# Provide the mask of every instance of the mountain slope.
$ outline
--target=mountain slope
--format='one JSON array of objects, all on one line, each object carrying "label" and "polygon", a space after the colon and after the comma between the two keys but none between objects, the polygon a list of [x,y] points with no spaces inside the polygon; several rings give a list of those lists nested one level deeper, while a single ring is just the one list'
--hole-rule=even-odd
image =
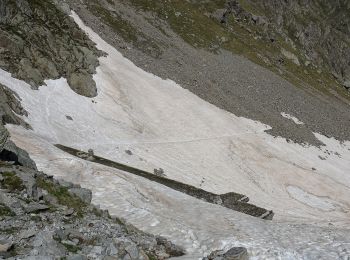
[{"label": "mountain slope", "polygon": [[[264,30],[257,25],[252,26],[250,21],[235,20],[235,15],[231,15],[227,24],[220,23],[222,15],[226,9],[225,1],[192,1],[136,1],[84,1],[84,6],[73,1],[68,1],[81,18],[105,39],[138,66],[165,79],[172,79],[200,97],[216,106],[240,116],[251,118],[272,126],[271,134],[284,137],[300,143],[321,144],[313,136],[312,132],[317,132],[343,140],[350,140],[349,131],[348,92],[336,82],[328,69],[319,74],[316,67],[302,65],[298,66],[282,54],[282,49],[295,52],[287,38],[271,42],[270,38],[263,36]],[[295,116],[306,124],[297,127],[280,118],[280,112],[286,112]],[[263,61],[269,59],[270,66]],[[323,79],[325,84],[318,82]],[[285,64],[280,63],[281,58]],[[267,69],[256,65],[262,65]],[[301,47],[296,49],[302,51]]]},{"label": "mountain slope", "polygon": [[[1,82],[17,92],[22,99],[22,104],[29,114],[27,119],[35,131],[27,131],[20,127],[8,126],[16,143],[30,152],[39,168],[49,173],[83,185],[93,190],[93,202],[124,218],[145,231],[164,235],[185,248],[190,259],[208,253],[210,248],[223,248],[239,245],[246,246],[253,257],[271,257],[277,255],[284,258],[298,258],[303,256],[326,259],[335,254],[339,257],[345,254],[343,250],[347,246],[348,204],[349,190],[345,183],[349,183],[347,174],[350,160],[349,143],[342,143],[317,134],[315,138],[319,138],[327,146],[320,148],[303,146],[288,142],[282,138],[275,138],[264,132],[270,128],[260,123],[238,117],[209,104],[171,81],[161,79],[138,68],[88,28],[84,26],[75,14],[77,22],[107,55],[99,60],[100,64],[94,77],[98,91],[97,97],[92,99],[78,95],[71,90],[64,79],[49,81],[37,91],[30,89],[24,82],[13,79],[8,73],[1,72]],[[92,147],[96,154],[150,171],[160,166],[168,177],[216,192],[237,191],[248,195],[255,204],[271,208],[276,212],[275,221],[269,223],[217,206],[201,202],[178,192],[123,172],[80,160],[57,149],[55,142],[86,150]],[[331,232],[336,242],[329,242],[326,232]],[[338,227],[328,227],[329,223]],[[272,245],[274,249],[266,251]]]},{"label": "mountain slope", "polygon": [[[289,2],[266,1],[263,5],[254,1],[142,1],[105,0],[99,1],[29,1],[0,0],[1,25],[0,52],[0,115],[10,134],[0,124],[1,159],[36,168],[24,148],[35,162],[38,169],[48,174],[80,185],[91,190],[93,203],[147,232],[163,236],[186,250],[185,259],[201,258],[216,249],[226,250],[235,246],[245,246],[252,259],[272,258],[291,259],[320,259],[347,258],[350,254],[349,205],[350,189],[350,117],[347,91],[330,75],[340,68],[346,69],[346,64],[329,64],[322,58],[324,73],[319,83],[317,57],[306,66],[303,47],[280,39],[289,27],[275,28],[279,21],[271,12],[275,3],[286,20]],[[216,194],[233,192],[247,195],[253,204],[273,211],[275,215],[272,221],[263,220],[222,206],[218,203],[209,203],[139,176],[77,157],[57,148],[58,144],[85,151],[92,149],[96,155]],[[311,7],[303,16],[320,10],[308,0],[293,5],[292,19],[304,4]],[[17,53],[13,38],[24,44]],[[266,31],[262,31],[261,19],[269,21]],[[55,67],[58,73],[46,73],[49,67]],[[53,41],[47,45],[45,39],[51,37]],[[31,64],[23,67],[23,59]],[[298,25],[299,20],[288,25]],[[342,45],[343,39],[335,38]]]}]

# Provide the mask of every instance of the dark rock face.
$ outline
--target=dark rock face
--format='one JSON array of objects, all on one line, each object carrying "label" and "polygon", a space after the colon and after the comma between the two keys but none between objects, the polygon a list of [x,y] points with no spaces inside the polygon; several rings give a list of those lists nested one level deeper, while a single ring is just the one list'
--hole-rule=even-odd
[{"label": "dark rock face", "polygon": [[[334,77],[347,89],[350,85],[350,37],[350,2],[346,0],[332,1],[321,0],[317,1],[310,0],[300,1],[287,1],[269,0],[265,1],[253,0],[248,0],[240,1],[234,0],[228,2],[228,7],[222,18],[226,22],[228,14],[232,14],[237,18],[243,20],[247,23],[258,25],[265,36],[272,39],[281,38],[297,47],[301,54],[306,58],[307,62],[316,66],[330,70]],[[241,4],[243,2],[247,8],[243,8]],[[260,16],[253,13],[260,13]]]},{"label": "dark rock face", "polygon": [[9,159],[19,165],[36,170],[36,166],[35,162],[31,159],[28,153],[24,150],[16,146],[11,140],[7,140],[6,144],[4,145],[3,150],[1,153],[1,157],[5,156],[3,157],[9,156]]},{"label": "dark rock face", "polygon": [[94,44],[78,27],[71,18],[64,13],[50,1],[4,0],[0,2],[0,68],[10,72],[15,77],[25,81],[30,84],[34,89],[44,84],[44,79],[56,79],[61,77],[65,77],[73,90],[79,94],[90,97],[97,96],[96,85],[92,78],[92,75],[98,65],[98,57],[103,54],[96,49]]},{"label": "dark rock face", "polygon": [[19,117],[19,115],[24,116],[28,116],[27,111],[24,110],[17,95],[11,90],[1,84],[0,85],[0,118],[2,122],[0,123],[5,124],[10,124],[21,125],[26,128],[30,128],[30,126]]}]

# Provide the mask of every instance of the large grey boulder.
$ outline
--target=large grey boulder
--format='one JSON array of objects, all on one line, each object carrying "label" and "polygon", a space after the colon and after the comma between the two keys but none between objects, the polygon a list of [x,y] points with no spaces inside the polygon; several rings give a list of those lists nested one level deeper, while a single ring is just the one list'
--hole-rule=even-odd
[{"label": "large grey boulder", "polygon": [[74,72],[69,75],[67,79],[68,83],[75,92],[81,95],[89,97],[95,97],[97,94],[96,84],[94,80],[92,79],[91,75],[86,72]]},{"label": "large grey boulder", "polygon": [[88,204],[91,203],[92,198],[92,194],[91,190],[90,190],[83,188],[70,188],[68,191],[73,194],[80,198],[82,201]]},{"label": "large grey boulder", "polygon": [[32,169],[37,170],[36,164],[35,163],[30,157],[28,153],[24,150],[16,146],[11,140],[7,140],[7,141],[3,147],[3,149],[7,151],[8,153],[12,153],[15,157],[17,163],[28,168]]}]

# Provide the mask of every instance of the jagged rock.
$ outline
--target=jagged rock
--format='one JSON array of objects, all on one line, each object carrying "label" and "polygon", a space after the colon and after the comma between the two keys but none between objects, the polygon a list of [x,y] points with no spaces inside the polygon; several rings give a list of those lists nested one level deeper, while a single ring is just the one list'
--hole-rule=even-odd
[{"label": "jagged rock", "polygon": [[24,230],[19,234],[19,238],[22,239],[27,239],[32,237],[36,235],[37,231],[36,229],[32,228],[33,229]]},{"label": "jagged rock", "polygon": [[14,92],[8,88],[1,84],[0,85],[0,119],[2,120],[2,124],[13,124],[20,125],[26,128],[30,128],[30,126],[22,119],[18,116],[27,116],[28,114],[21,105],[18,97],[15,92]]},{"label": "jagged rock", "polygon": [[[108,213],[102,214],[95,206],[87,204],[91,199],[91,192],[62,181],[57,181],[39,172],[20,166],[5,165],[7,166],[0,168],[0,172],[12,172],[8,176],[14,176],[23,182],[23,189],[17,189],[7,192],[0,190],[0,209],[3,214],[0,219],[0,229],[10,233],[16,243],[14,252],[11,247],[6,254],[15,254],[15,258],[26,259],[55,259],[59,258],[74,259],[142,259],[146,260],[150,258],[163,259],[173,256],[183,255],[183,250],[165,239],[146,234],[129,225],[126,225],[114,218],[110,218]],[[47,188],[42,190],[46,204],[37,203],[34,196],[29,196],[24,190],[42,189],[42,185]],[[56,204],[52,204],[46,199],[48,195],[54,197]],[[80,195],[86,202],[82,203],[74,194]],[[71,198],[66,186],[70,187]],[[10,208],[15,214],[10,212]]]},{"label": "jagged rock", "polygon": [[6,252],[9,251],[13,244],[12,241],[2,240],[0,240],[0,253]]},{"label": "jagged rock", "polygon": [[84,202],[88,204],[91,203],[92,197],[92,192],[90,190],[83,188],[70,188],[68,191],[73,194],[77,196]]},{"label": "jagged rock", "polygon": [[0,5],[0,67],[9,72],[15,77],[25,81],[35,89],[44,84],[44,79],[56,79],[60,77],[68,77],[68,82],[73,90],[80,94],[91,97],[97,95],[95,83],[91,77],[98,65],[98,57],[102,55],[102,52],[97,50],[94,43],[87,37],[67,14],[70,8],[66,4],[61,1],[56,1],[56,6],[52,1],[3,0]]},{"label": "jagged rock", "polygon": [[348,80],[344,82],[343,85],[347,90],[350,90],[350,80]]},{"label": "jagged rock", "polygon": [[15,197],[10,196],[10,194],[6,194],[2,192],[0,192],[0,204],[1,204],[5,206],[9,209],[15,214],[18,215],[22,215],[23,213],[22,201]]},{"label": "jagged rock", "polygon": [[[229,14],[233,14],[235,18],[246,21],[248,24],[252,21],[254,25],[260,26],[258,31],[265,35],[267,39],[269,35],[278,34],[292,47],[298,45],[298,52],[301,53],[300,57],[307,57],[309,62],[317,66],[329,69],[332,74],[337,75],[338,82],[345,82],[350,79],[350,50],[348,44],[350,32],[350,21],[348,1],[339,1],[336,5],[334,2],[323,0],[317,2],[309,0],[301,1],[282,1],[268,0],[264,1],[254,0],[245,0],[244,7],[238,0],[230,0],[227,9],[222,18],[226,20]],[[294,63],[300,66],[298,57],[282,48],[283,54]],[[254,10],[260,10],[264,15],[257,16],[248,6],[254,6]]]},{"label": "jagged rock", "polygon": [[66,216],[69,216],[73,214],[75,212],[74,209],[71,208],[66,210],[62,213]]},{"label": "jagged rock", "polygon": [[33,213],[49,209],[50,208],[46,205],[34,202],[32,202],[24,206],[24,208],[25,212],[29,213]]},{"label": "jagged rock", "polygon": [[4,146],[3,149],[15,155],[15,160],[21,165],[32,169],[37,170],[36,164],[35,163],[30,157],[28,153],[24,150],[16,146],[11,140],[7,140],[7,141]]},{"label": "jagged rock", "polygon": [[0,152],[2,151],[6,143],[9,136],[9,134],[6,128],[1,125],[0,123]]},{"label": "jagged rock", "polygon": [[59,181],[58,179],[58,183],[60,186],[70,189],[68,188],[73,188],[74,186],[74,184],[70,182],[68,182],[64,180],[60,179]]},{"label": "jagged rock", "polygon": [[248,260],[249,258],[248,253],[246,248],[242,247],[233,247],[226,252],[220,251],[220,250],[212,252],[210,255],[202,259],[205,260]]}]

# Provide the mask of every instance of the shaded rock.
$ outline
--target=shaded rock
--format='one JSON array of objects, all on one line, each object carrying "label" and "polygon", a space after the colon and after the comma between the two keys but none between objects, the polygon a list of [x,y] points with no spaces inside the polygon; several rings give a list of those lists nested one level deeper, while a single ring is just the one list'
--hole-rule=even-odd
[{"label": "shaded rock", "polygon": [[70,182],[68,182],[62,179],[60,179],[59,178],[58,183],[60,186],[70,189],[68,188],[73,188],[74,186],[74,184]]},{"label": "shaded rock", "polygon": [[0,253],[6,252],[10,250],[13,244],[12,241],[2,240],[0,240]]},{"label": "shaded rock", "polygon": [[25,212],[29,213],[33,213],[46,210],[50,208],[46,205],[45,205],[38,203],[34,202],[30,202],[30,203],[24,206],[24,208]]},{"label": "shaded rock", "polygon": [[92,192],[90,190],[83,188],[70,188],[68,191],[73,194],[80,198],[82,201],[88,204],[91,203],[92,197]]},{"label": "shaded rock", "polygon": [[3,149],[9,152],[9,156],[12,155],[14,156],[15,162],[16,162],[21,165],[32,169],[37,170],[36,164],[35,163],[30,157],[28,153],[24,150],[18,147],[10,140],[8,140],[4,146]]},{"label": "shaded rock", "polygon": [[6,128],[1,125],[0,123],[0,153],[3,150],[9,136],[9,134]]},{"label": "shaded rock", "polygon": [[20,101],[18,97],[15,92],[14,92],[8,88],[1,84],[0,85],[0,118],[2,122],[2,124],[13,124],[20,125],[28,129],[31,127],[22,119],[18,116],[27,116],[28,114],[26,110],[21,106]]},{"label": "shaded rock", "polygon": [[19,238],[22,239],[27,239],[36,235],[37,231],[37,230],[33,228],[33,229],[24,230],[19,234]]},{"label": "shaded rock", "polygon": [[66,216],[70,216],[75,212],[74,209],[71,208],[66,210],[62,213]]},{"label": "shaded rock", "polygon": [[248,253],[246,248],[242,247],[234,247],[225,252],[224,254],[224,252],[220,250],[212,252],[210,255],[202,259],[205,260],[248,260],[249,258]]},{"label": "shaded rock", "polygon": [[98,64],[98,58],[103,52],[96,50],[95,45],[68,15],[70,13],[70,9],[68,5],[61,1],[55,1],[56,5],[51,1],[32,1],[24,0],[20,1],[8,0],[3,0],[0,5],[0,68],[9,72],[15,77],[25,81],[35,89],[45,84],[44,79],[56,79],[62,77],[68,77],[68,81],[73,90],[82,95],[92,96],[96,96],[96,87],[91,75],[94,73]]},{"label": "shaded rock", "polygon": [[81,95],[89,97],[94,97],[97,95],[97,91],[96,84],[91,75],[86,72],[76,72],[69,74],[69,75],[67,79],[68,83],[75,92]]},{"label": "shaded rock", "polygon": [[[33,187],[44,188],[42,193],[45,199],[50,194],[55,200],[56,204],[48,210],[49,206],[36,202],[34,196],[28,196],[24,189],[20,190],[15,189],[9,192],[0,189],[0,208],[1,212],[0,223],[0,229],[11,235],[11,240],[16,241],[15,247],[13,251],[6,243],[0,244],[3,248],[5,257],[12,255],[16,258],[27,259],[58,259],[62,258],[69,259],[141,259],[163,259],[176,254],[176,247],[170,242],[163,238],[159,238],[157,243],[155,236],[144,233],[129,225],[127,226],[114,218],[109,217],[108,210],[102,212],[92,205],[81,201],[80,197],[87,201],[91,201],[91,192],[85,189],[79,188],[70,183],[56,180],[36,171],[20,166],[5,165],[0,171],[6,172],[8,176],[16,176],[33,191]],[[67,191],[67,185],[72,194],[80,196],[70,196]],[[77,213],[68,218],[73,212]],[[183,255],[183,251],[181,251],[179,255]]]}]

